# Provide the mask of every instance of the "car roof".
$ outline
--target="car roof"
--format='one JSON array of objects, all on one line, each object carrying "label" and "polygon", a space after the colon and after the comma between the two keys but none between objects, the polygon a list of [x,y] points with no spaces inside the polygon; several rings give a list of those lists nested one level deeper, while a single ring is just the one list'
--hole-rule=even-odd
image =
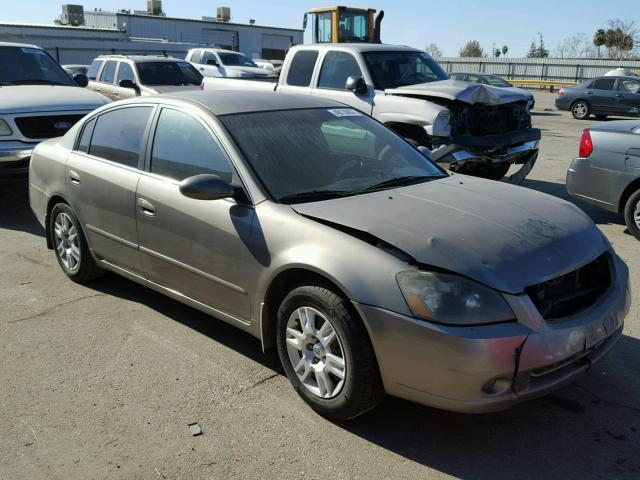
[{"label": "car roof", "polygon": [[7,47],[26,48],[30,48],[41,49],[42,51],[42,48],[38,46],[30,44],[26,44],[9,42],[0,42],[0,47]]},{"label": "car roof", "polygon": [[254,112],[320,108],[352,108],[338,102],[323,98],[297,94],[272,92],[248,92],[244,90],[237,91],[197,91],[175,92],[156,96],[138,97],[134,99],[117,102],[118,106],[127,103],[148,103],[156,100],[161,104],[163,99],[181,100],[201,105],[217,116]]},{"label": "car roof", "polygon": [[137,63],[148,62],[185,62],[185,60],[179,58],[151,55],[119,55],[101,55],[96,59],[125,60],[131,60]]},{"label": "car roof", "polygon": [[292,50],[305,49],[318,50],[320,48],[342,49],[360,52],[375,52],[379,51],[384,52],[396,52],[401,51],[425,53],[423,51],[412,47],[395,45],[368,43],[339,43],[335,44],[331,43],[323,43],[319,44],[298,45],[290,49]]}]

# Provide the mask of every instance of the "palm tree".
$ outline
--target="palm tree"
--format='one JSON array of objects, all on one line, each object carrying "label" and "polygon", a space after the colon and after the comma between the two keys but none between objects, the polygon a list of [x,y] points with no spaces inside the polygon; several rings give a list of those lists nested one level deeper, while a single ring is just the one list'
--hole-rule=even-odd
[{"label": "palm tree", "polygon": [[593,42],[594,45],[597,49],[597,53],[599,59],[601,56],[601,47],[605,45],[607,41],[607,34],[605,30],[601,28],[596,31],[594,35]]}]

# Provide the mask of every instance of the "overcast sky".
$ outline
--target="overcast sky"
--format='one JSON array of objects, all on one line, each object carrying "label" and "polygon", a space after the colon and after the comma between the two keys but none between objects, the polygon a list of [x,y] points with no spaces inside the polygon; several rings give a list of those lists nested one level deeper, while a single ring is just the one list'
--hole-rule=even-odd
[{"label": "overcast sky", "polygon": [[[539,31],[543,33],[548,49],[552,50],[562,38],[579,33],[584,33],[591,37],[596,29],[605,25],[608,18],[640,19],[638,0],[536,0],[525,2],[498,0],[419,0],[375,0],[367,4],[365,0],[357,3],[331,0],[331,4],[339,3],[386,10],[381,37],[385,43],[403,44],[421,48],[430,43],[437,43],[446,55],[454,56],[467,40],[478,39],[486,51],[490,51],[493,43],[497,46],[509,45],[509,56],[524,56]],[[232,22],[247,23],[252,17],[259,24],[275,26],[301,28],[304,10],[329,4],[311,0],[268,1],[264,0],[163,0],[163,9],[168,16],[191,18],[216,15],[216,6],[227,6],[231,8]],[[61,0],[1,0],[0,21],[50,24],[61,11]],[[93,1],[71,0],[67,3],[83,4],[87,9],[101,8],[105,10],[128,9],[145,10],[146,0],[99,0]]]}]

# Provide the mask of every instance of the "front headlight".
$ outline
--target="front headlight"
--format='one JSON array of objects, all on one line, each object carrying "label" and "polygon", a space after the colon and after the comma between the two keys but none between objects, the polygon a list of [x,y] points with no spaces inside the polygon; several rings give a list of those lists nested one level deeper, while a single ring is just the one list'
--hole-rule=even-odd
[{"label": "front headlight", "polygon": [[433,272],[419,271],[408,271],[397,274],[397,280],[401,290],[411,310],[416,317],[438,323],[454,325],[477,325],[511,321],[515,319],[514,314],[502,296],[497,292],[476,282],[454,275]]},{"label": "front headlight", "polygon": [[12,135],[12,131],[10,127],[6,121],[2,119],[0,119],[0,136],[7,136]]}]

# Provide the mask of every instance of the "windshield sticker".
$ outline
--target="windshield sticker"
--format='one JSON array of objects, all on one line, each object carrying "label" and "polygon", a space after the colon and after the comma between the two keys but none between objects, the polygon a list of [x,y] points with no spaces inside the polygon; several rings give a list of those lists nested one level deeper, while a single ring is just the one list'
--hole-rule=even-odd
[{"label": "windshield sticker", "polygon": [[43,50],[32,48],[21,48],[21,50],[25,53],[33,54],[38,55],[46,55],[46,54]]},{"label": "windshield sticker", "polygon": [[340,109],[329,109],[328,111],[332,114],[337,117],[348,117],[361,116],[362,114],[354,109],[347,108],[344,108]]}]

